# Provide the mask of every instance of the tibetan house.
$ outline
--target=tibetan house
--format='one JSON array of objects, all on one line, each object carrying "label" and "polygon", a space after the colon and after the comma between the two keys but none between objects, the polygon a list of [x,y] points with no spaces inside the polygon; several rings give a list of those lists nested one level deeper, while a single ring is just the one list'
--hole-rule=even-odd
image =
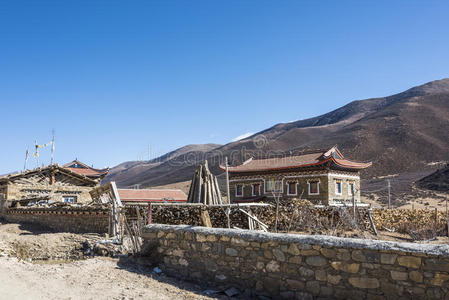
[{"label": "tibetan house", "polygon": [[75,159],[71,162],[67,163],[62,166],[63,167],[72,171],[78,174],[83,175],[89,178],[94,179],[102,179],[108,174],[109,170],[109,168],[99,169],[94,168],[87,165]]},{"label": "tibetan house", "polygon": [[74,171],[70,168],[66,168],[55,164],[49,166],[23,172],[0,177],[0,195],[1,209],[5,204],[9,207],[24,206],[39,203],[59,202],[76,203],[87,203],[93,201],[89,192],[100,183],[102,176],[94,177],[85,175]]},{"label": "tibetan house", "polygon": [[[333,146],[330,150],[304,153],[300,155],[263,159],[249,159],[240,165],[228,167],[230,182],[230,196],[233,203],[257,201],[264,198],[269,198],[279,194],[284,200],[296,198],[306,199],[315,204],[328,205],[349,205],[354,201],[360,205],[360,171],[370,166],[371,163],[354,162],[345,158],[337,148]],[[224,166],[220,167],[225,170]]]}]

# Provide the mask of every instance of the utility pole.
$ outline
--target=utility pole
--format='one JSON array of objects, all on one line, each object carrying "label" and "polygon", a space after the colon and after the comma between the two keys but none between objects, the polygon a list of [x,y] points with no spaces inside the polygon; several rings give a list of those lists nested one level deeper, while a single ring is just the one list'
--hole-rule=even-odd
[{"label": "utility pole", "polygon": [[226,189],[228,202],[229,206],[226,213],[227,217],[228,228],[230,228],[230,220],[231,202],[230,195],[229,180],[228,163],[228,157],[225,158],[226,172]]},{"label": "utility pole", "polygon": [[390,210],[391,206],[391,194],[390,192],[391,186],[389,178],[387,181],[388,195],[388,207]]}]

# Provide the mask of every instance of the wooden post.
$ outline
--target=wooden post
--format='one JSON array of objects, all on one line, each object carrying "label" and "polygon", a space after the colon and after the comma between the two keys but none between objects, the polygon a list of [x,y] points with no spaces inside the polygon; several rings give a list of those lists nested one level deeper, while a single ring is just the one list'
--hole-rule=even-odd
[{"label": "wooden post", "polygon": [[148,205],[148,213],[147,211],[148,217],[148,224],[152,224],[152,205],[151,201]]},{"label": "wooden post", "polygon": [[229,184],[229,180],[228,163],[228,159],[226,156],[225,160],[226,168],[226,182],[227,194],[227,198],[229,206],[227,210],[226,209],[227,222],[228,228],[231,228],[230,216],[231,208],[231,202]]},{"label": "wooden post", "polygon": [[368,212],[369,221],[372,229],[375,235],[377,236],[378,234],[376,227],[373,221],[371,213],[371,209],[369,209]]}]

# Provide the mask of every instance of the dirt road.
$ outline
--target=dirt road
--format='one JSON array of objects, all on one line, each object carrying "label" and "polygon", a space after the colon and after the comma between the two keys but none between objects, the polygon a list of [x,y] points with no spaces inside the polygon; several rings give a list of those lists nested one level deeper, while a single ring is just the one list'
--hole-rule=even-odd
[{"label": "dirt road", "polygon": [[205,288],[161,275],[152,274],[152,269],[136,264],[129,260],[98,257],[61,263],[61,260],[77,258],[82,252],[82,243],[86,240],[94,240],[103,238],[97,235],[62,233],[55,233],[33,226],[27,226],[0,222],[0,300],[5,299],[121,299],[211,299],[201,293]]},{"label": "dirt road", "polygon": [[201,294],[202,289],[198,286],[168,278],[163,275],[151,275],[147,270],[141,269],[136,265],[121,265],[117,259],[104,258],[100,257],[87,260],[56,264],[36,264],[20,261],[15,258],[0,257],[0,299],[212,299]]}]

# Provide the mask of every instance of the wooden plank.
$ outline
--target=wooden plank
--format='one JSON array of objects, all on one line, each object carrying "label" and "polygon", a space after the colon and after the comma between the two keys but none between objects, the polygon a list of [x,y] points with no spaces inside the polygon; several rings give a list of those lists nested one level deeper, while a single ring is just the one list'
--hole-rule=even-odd
[{"label": "wooden plank", "polygon": [[201,218],[203,225],[203,226],[208,227],[210,227],[211,228],[212,226],[210,218],[210,216],[207,210],[201,210]]}]

